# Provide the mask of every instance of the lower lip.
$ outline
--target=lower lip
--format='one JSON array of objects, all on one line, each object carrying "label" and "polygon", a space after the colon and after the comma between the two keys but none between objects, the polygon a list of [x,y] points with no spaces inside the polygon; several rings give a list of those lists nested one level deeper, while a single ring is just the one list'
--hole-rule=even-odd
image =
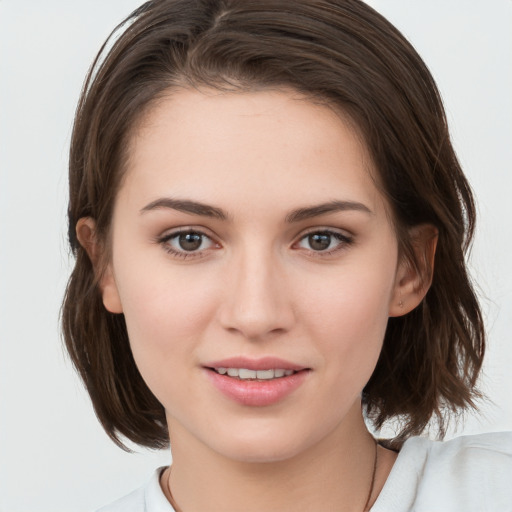
[{"label": "lower lip", "polygon": [[225,375],[221,375],[211,369],[206,369],[207,375],[214,386],[226,396],[236,402],[243,405],[260,407],[275,404],[286,398],[302,384],[309,373],[309,370],[302,370],[291,375],[266,381],[264,380],[243,380]]}]

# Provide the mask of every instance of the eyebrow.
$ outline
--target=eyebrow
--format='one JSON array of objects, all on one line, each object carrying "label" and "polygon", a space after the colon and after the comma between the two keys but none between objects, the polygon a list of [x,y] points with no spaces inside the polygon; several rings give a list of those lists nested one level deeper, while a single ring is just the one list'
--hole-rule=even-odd
[{"label": "eyebrow", "polygon": [[334,200],[332,201],[309,207],[301,208],[294,210],[287,215],[286,220],[287,222],[292,223],[331,213],[346,211],[358,211],[370,214],[374,213],[365,205],[359,202],[349,201]]},{"label": "eyebrow", "polygon": [[228,216],[222,209],[203,203],[184,199],[164,198],[160,198],[150,203],[140,210],[141,214],[150,211],[160,209],[171,209],[195,215],[215,218],[221,220],[227,220]]},{"label": "eyebrow", "polygon": [[[183,199],[170,198],[166,197],[151,202],[140,210],[141,214],[149,211],[161,209],[171,209],[195,215],[213,218],[224,221],[228,219],[229,215],[221,209],[204,203]],[[292,211],[286,216],[286,223],[293,223],[323,215],[333,213],[344,211],[359,211],[365,213],[374,214],[365,204],[359,202],[349,201],[334,200],[324,203],[308,207],[299,208]]]}]

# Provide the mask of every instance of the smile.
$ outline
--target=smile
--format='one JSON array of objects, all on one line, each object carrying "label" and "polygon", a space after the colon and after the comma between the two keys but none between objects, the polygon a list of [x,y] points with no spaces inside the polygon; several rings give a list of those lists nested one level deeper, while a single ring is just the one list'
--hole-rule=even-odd
[{"label": "smile", "polygon": [[308,381],[311,372],[310,368],[283,368],[280,364],[275,367],[259,365],[255,368],[246,368],[247,360],[245,364],[224,366],[218,365],[204,367],[206,376],[215,389],[228,399],[243,406],[258,407],[264,407],[280,403],[293,394]]},{"label": "smile", "polygon": [[271,380],[290,376],[296,372],[294,370],[282,369],[276,369],[254,370],[243,368],[233,368],[217,367],[212,369],[220,375],[226,375],[233,378],[237,378],[241,380]]}]

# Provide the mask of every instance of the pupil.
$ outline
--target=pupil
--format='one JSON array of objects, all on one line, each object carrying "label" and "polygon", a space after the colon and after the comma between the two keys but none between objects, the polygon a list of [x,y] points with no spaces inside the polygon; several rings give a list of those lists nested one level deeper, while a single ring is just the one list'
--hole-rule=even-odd
[{"label": "pupil", "polygon": [[201,246],[202,240],[202,235],[195,233],[188,233],[179,235],[179,244],[182,249],[186,251],[192,251],[196,250]]},{"label": "pupil", "polygon": [[311,248],[315,250],[320,251],[327,249],[329,247],[331,240],[331,236],[328,234],[313,234],[309,236],[309,243]]}]

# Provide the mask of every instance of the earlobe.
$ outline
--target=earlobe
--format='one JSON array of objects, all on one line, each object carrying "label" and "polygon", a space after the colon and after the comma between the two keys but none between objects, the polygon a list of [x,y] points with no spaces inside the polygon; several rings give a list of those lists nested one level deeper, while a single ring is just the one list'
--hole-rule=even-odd
[{"label": "earlobe", "polygon": [[123,310],[113,272],[111,263],[104,265],[103,256],[103,251],[96,234],[96,224],[94,219],[90,217],[83,217],[77,222],[76,229],[77,238],[82,247],[85,249],[93,266],[95,274],[98,276],[98,285],[101,293],[104,306],[110,313],[122,313]]},{"label": "earlobe", "polygon": [[395,280],[395,287],[392,296],[389,309],[389,316],[394,317],[405,315],[417,307],[422,301],[429,289],[432,282],[434,267],[435,254],[438,238],[438,231],[436,227],[430,224],[422,224],[412,228],[410,233],[415,259],[417,264],[415,266],[412,262],[405,258],[399,263]]}]

